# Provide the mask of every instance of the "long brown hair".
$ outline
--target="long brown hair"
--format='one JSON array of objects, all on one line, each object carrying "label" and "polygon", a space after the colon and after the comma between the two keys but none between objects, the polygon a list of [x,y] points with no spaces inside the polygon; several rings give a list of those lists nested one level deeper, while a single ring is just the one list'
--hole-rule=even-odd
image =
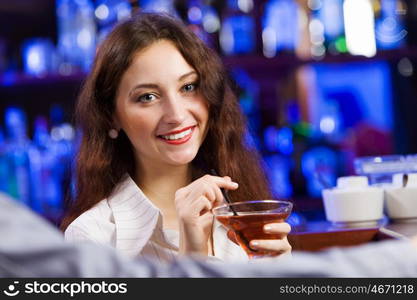
[{"label": "long brown hair", "polygon": [[141,13],[116,26],[99,47],[92,70],[87,78],[79,96],[76,109],[76,121],[82,132],[82,137],[78,153],[76,171],[76,197],[61,225],[63,230],[77,217],[103,199],[108,197],[116,185],[126,173],[135,174],[134,157],[132,147],[126,135],[122,131],[117,139],[109,139],[108,132],[112,127],[113,114],[115,109],[115,96],[122,76],[131,63],[134,55],[139,51],[159,40],[168,40],[174,44],[186,60],[196,71],[199,77],[199,89],[209,106],[209,119],[207,135],[196,157],[192,163],[200,174],[208,173],[210,169],[215,169],[220,175],[228,175],[239,184],[239,189],[230,193],[231,201],[239,201],[269,198],[271,195],[267,181],[259,160],[259,156],[255,149],[251,149],[245,144],[246,122],[240,108],[236,97],[231,88],[231,83],[218,55],[203,42],[179,20],[166,15],[150,13]]}]

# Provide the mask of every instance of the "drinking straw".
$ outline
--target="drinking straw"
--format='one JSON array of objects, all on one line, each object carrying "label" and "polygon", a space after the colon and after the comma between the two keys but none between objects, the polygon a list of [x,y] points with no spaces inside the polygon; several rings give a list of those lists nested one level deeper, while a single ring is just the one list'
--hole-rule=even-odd
[{"label": "drinking straw", "polygon": [[[249,242],[243,234],[239,231],[234,231],[235,233],[239,235],[239,236],[250,250],[254,252],[257,252],[258,250],[251,247]],[[227,202],[228,204],[232,204],[231,200],[230,199],[226,190],[222,188],[220,188],[224,198]],[[232,205],[229,206],[235,216],[237,216],[238,215],[234,209]],[[217,172],[213,169],[211,169],[211,171],[212,175],[217,176],[219,176]]]},{"label": "drinking straw", "polygon": [[[232,203],[230,199],[226,190],[222,188],[220,188],[224,198],[227,202],[229,204],[231,204]],[[235,216],[237,216],[238,215],[232,206],[229,206],[229,207],[232,211]],[[211,171],[212,175],[219,176],[217,172],[213,169],[211,169]]]}]

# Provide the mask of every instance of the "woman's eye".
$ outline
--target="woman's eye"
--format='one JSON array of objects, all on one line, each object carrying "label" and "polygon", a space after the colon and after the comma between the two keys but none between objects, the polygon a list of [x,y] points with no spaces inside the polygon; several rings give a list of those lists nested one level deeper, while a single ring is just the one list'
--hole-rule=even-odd
[{"label": "woman's eye", "polygon": [[191,92],[195,90],[197,86],[195,83],[191,83],[193,84],[188,84],[184,85],[182,89],[183,89],[183,91],[187,92]]},{"label": "woman's eye", "polygon": [[138,102],[147,103],[152,101],[156,99],[156,96],[152,94],[145,94],[138,97]]}]

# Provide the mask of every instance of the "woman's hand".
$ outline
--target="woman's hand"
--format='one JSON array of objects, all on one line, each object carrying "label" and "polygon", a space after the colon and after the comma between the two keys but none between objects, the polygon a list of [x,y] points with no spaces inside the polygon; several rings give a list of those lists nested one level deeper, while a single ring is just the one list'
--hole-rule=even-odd
[{"label": "woman's hand", "polygon": [[292,248],[288,241],[287,236],[291,230],[291,226],[287,223],[283,222],[281,223],[270,223],[265,225],[263,229],[265,233],[271,234],[278,235],[278,239],[264,240],[254,240],[250,241],[251,248],[275,252],[279,255],[291,253]]},{"label": "woman's hand", "polygon": [[220,188],[231,190],[238,189],[238,184],[234,182],[228,176],[222,177],[209,175],[205,175],[186,186],[176,191],[175,196],[175,202],[180,228],[180,253],[196,253],[208,255],[208,243],[213,220],[213,216],[211,209],[219,204],[223,203],[223,195]]}]

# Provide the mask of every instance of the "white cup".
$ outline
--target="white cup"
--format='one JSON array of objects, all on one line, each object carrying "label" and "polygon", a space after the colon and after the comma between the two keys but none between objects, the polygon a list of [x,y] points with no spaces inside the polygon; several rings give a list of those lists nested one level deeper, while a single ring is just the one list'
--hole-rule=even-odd
[{"label": "white cup", "polygon": [[336,188],[322,190],[322,193],[326,217],[329,222],[340,225],[353,225],[353,226],[361,224],[375,224],[384,217],[383,213],[384,197],[384,190],[377,187],[368,186],[368,178],[365,176],[348,176],[338,178]]},{"label": "white cup", "polygon": [[[385,188],[385,207],[388,217],[391,219],[399,221],[406,221],[410,220],[417,219],[417,173],[412,173],[406,174],[400,173],[393,175],[392,186]],[[407,175],[407,179],[405,187],[403,185],[403,181],[404,175]]]}]

